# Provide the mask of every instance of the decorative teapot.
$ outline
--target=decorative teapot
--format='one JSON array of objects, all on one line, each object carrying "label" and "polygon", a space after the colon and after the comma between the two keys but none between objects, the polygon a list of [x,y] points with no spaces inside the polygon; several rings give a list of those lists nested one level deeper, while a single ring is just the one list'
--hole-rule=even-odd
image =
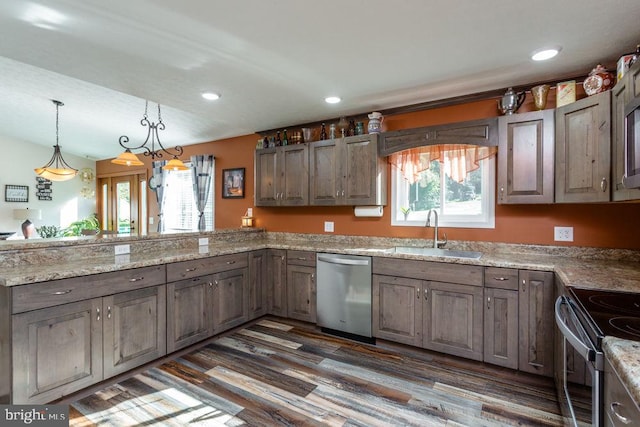
[{"label": "decorative teapot", "polygon": [[380,133],[381,131],[381,125],[384,119],[383,115],[379,112],[373,112],[368,115],[369,120],[368,125],[368,133]]},{"label": "decorative teapot", "polygon": [[508,88],[507,92],[506,92],[498,102],[498,108],[502,114],[510,115],[517,111],[520,107],[524,101],[525,97],[525,91],[518,93],[514,92],[512,88]]}]

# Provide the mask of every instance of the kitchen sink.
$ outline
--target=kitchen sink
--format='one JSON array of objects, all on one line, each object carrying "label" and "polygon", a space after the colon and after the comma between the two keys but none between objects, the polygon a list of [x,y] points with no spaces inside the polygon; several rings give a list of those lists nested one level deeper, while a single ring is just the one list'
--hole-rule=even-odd
[{"label": "kitchen sink", "polygon": [[456,250],[427,247],[399,246],[395,247],[395,253],[404,254],[444,257],[461,258],[477,259],[481,258],[482,254],[481,252]]}]

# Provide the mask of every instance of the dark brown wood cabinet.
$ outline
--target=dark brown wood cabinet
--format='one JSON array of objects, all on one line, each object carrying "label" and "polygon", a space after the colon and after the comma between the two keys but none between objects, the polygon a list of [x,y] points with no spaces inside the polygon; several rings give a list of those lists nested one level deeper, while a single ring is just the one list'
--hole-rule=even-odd
[{"label": "dark brown wood cabinet", "polygon": [[484,361],[490,363],[514,369],[518,369],[518,336],[519,332],[518,323],[518,270],[505,268],[485,267],[484,278]]},{"label": "dark brown wood cabinet", "polygon": [[267,293],[268,289],[267,280],[267,255],[268,251],[265,249],[254,251],[249,254],[249,320],[255,319],[267,313],[267,308],[268,300]]},{"label": "dark brown wood cabinet", "polygon": [[427,281],[423,291],[423,306],[422,321],[423,347],[432,350],[476,360],[483,360],[483,290],[482,285],[464,285],[455,283]]},{"label": "dark brown wood cabinet", "polygon": [[255,151],[254,200],[255,206],[303,206],[308,204],[309,198],[309,160],[307,143],[259,150]]},{"label": "dark brown wood cabinet", "polygon": [[567,105],[557,108],[555,112],[556,175],[555,180],[555,202],[562,203],[606,202],[610,200],[611,186],[611,91],[606,91],[599,94],[588,97]]},{"label": "dark brown wood cabinet", "polygon": [[554,342],[552,338],[555,330],[554,323],[554,300],[553,273],[536,271],[520,270],[519,275],[520,288],[519,295],[519,359],[518,370],[548,376],[553,376],[554,358]]},{"label": "dark brown wood cabinet", "polygon": [[269,314],[286,317],[288,312],[287,307],[287,251],[282,249],[268,249],[267,254],[267,307]]},{"label": "dark brown wood cabinet", "polygon": [[372,328],[373,336],[391,341],[420,347],[422,343],[422,306],[421,293],[424,286],[423,280],[374,274],[372,280]]},{"label": "dark brown wood cabinet", "polygon": [[316,256],[314,252],[288,250],[287,255],[287,317],[294,319],[315,323],[317,318],[316,307]]},{"label": "dark brown wood cabinet", "polygon": [[309,199],[310,205],[386,205],[386,163],[378,157],[377,134],[369,134],[314,142],[309,145],[309,182],[310,188]]},{"label": "dark brown wood cabinet", "polygon": [[160,285],[107,296],[25,312],[13,316],[13,401],[23,403],[47,403],[97,382],[156,359],[166,354],[165,285]]},{"label": "dark brown wood cabinet", "polygon": [[554,199],[554,110],[544,110],[534,112],[502,116],[498,118],[499,128],[498,163],[498,195],[497,199],[499,204],[516,204],[553,203]]}]

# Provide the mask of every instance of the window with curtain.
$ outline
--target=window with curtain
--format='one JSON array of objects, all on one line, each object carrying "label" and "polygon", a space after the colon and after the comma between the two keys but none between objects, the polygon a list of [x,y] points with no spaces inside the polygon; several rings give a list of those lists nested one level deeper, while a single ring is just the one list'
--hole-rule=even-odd
[{"label": "window with curtain", "polygon": [[[198,231],[199,213],[193,192],[193,171],[191,169],[183,171],[168,171],[165,178],[163,215],[164,227],[164,232]],[[205,206],[204,215],[207,231],[214,230],[214,177],[211,173],[211,184],[207,202]],[[190,163],[185,162],[185,165],[192,167]]]},{"label": "window with curtain", "polygon": [[420,147],[395,153],[389,157],[392,178],[391,205],[392,225],[405,226],[425,226],[428,211],[433,208],[439,213],[439,226],[469,228],[495,228],[495,156],[498,148],[455,144]]}]

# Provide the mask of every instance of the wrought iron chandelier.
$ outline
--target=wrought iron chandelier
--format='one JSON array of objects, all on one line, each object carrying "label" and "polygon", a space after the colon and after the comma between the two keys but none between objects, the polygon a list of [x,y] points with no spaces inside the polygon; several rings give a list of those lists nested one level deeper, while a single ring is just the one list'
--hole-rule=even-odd
[{"label": "wrought iron chandelier", "polygon": [[[141,125],[148,128],[147,136],[144,142],[137,146],[127,146],[130,140],[128,136],[124,135],[119,138],[119,144],[126,150],[110,162],[115,164],[129,166],[141,166],[145,164],[130,150],[144,149],[144,155],[149,156],[153,159],[162,158],[164,153],[173,157],[163,168],[166,170],[185,170],[189,169],[179,158],[183,152],[183,148],[179,145],[169,150],[164,147],[160,140],[158,132],[166,128],[162,120],[160,104],[157,104],[158,110],[158,119],[157,123],[149,121],[148,116],[148,101],[145,101],[145,111],[141,121]],[[159,148],[156,150],[156,142]],[[150,143],[150,147],[146,145]]]},{"label": "wrought iron chandelier", "polygon": [[56,107],[56,143],[54,146],[54,152],[50,161],[45,165],[43,167],[34,169],[36,174],[52,181],[65,181],[73,178],[77,175],[78,170],[69,166],[63,158],[60,150],[59,141],[59,107],[65,105],[61,102],[56,100],[52,100]]}]

